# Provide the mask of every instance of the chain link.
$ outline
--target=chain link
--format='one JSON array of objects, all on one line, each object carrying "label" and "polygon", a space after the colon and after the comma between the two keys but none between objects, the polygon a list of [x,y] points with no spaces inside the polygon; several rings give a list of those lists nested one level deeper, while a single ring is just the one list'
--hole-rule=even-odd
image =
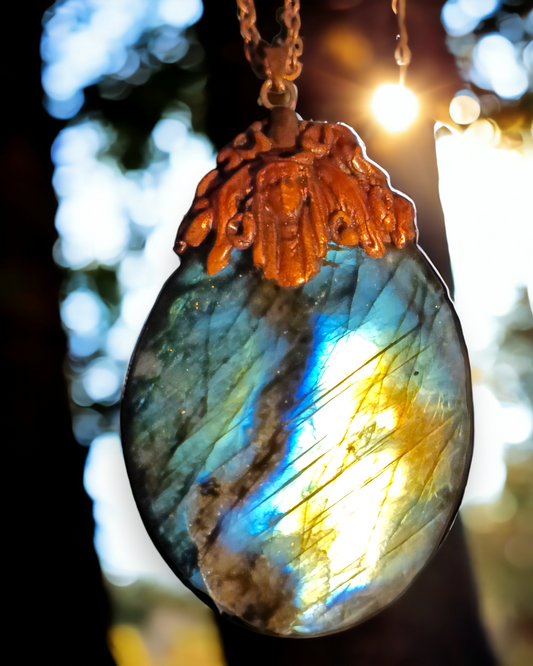
[{"label": "chain link", "polygon": [[283,15],[283,19],[287,32],[286,42],[289,46],[288,53],[289,59],[286,79],[293,80],[298,77],[301,71],[301,65],[299,58],[303,51],[303,44],[302,40],[299,36],[299,31],[301,26],[300,11],[300,0],[285,0]]},{"label": "chain link", "polygon": [[257,17],[254,0],[237,0],[241,31],[244,41],[245,54],[255,74],[260,78],[265,80],[260,97],[261,103],[268,108],[272,108],[273,104],[269,100],[269,93],[288,93],[289,98],[288,105],[294,108],[297,94],[296,86],[292,83],[299,75],[302,67],[299,59],[303,51],[303,43],[299,35],[301,23],[300,14],[300,0],[285,0],[283,9],[278,10],[276,18],[281,27],[280,32],[273,40],[271,45],[262,39],[256,24]]},{"label": "chain link", "polygon": [[411,59],[411,52],[408,43],[408,35],[405,22],[406,16],[406,0],[392,0],[392,8],[398,19],[398,25],[399,31],[398,40],[398,45],[395,51],[395,59],[400,68],[400,84],[404,84],[408,66],[409,66]]},{"label": "chain link", "polygon": [[253,0],[237,0],[237,4],[239,9],[239,17],[241,30],[241,34],[245,42],[245,49],[248,60],[251,60],[249,53],[254,46],[256,47],[260,40],[260,35],[256,25],[257,17],[254,2]]}]

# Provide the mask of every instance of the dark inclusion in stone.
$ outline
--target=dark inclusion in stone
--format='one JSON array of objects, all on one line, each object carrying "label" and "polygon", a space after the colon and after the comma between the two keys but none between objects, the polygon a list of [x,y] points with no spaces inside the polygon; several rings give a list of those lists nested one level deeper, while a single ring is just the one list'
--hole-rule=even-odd
[{"label": "dark inclusion in stone", "polygon": [[200,596],[231,617],[259,631],[282,636],[314,636],[338,631],[362,621],[395,600],[419,573],[446,534],[457,509],[471,455],[472,415],[468,361],[458,321],[442,284],[415,244],[402,249],[389,248],[382,259],[369,258],[361,249],[333,247],[319,275],[301,288],[281,288],[242,258],[214,276],[206,276],[202,250],[187,252],[181,267],[168,280],[148,320],[132,360],[123,401],[123,442],[131,483],[147,529],[172,568]]}]

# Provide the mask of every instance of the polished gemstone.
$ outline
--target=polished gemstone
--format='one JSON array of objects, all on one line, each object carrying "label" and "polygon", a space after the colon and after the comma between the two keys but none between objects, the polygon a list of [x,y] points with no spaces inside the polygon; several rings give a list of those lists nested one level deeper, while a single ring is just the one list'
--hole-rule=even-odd
[{"label": "polished gemstone", "polygon": [[382,259],[369,258],[362,249],[332,247],[318,276],[299,288],[284,288],[267,279],[242,256],[216,275],[206,275],[204,253],[192,249],[166,284],[148,320],[132,360],[123,403],[123,443],[132,486],[147,529],[172,568],[198,594],[227,615],[259,631],[282,636],[314,636],[337,631],[363,621],[399,596],[424,566],[445,535],[457,510],[471,453],[472,419],[468,362],[458,322],[442,282],[413,242],[401,250],[389,248]]}]

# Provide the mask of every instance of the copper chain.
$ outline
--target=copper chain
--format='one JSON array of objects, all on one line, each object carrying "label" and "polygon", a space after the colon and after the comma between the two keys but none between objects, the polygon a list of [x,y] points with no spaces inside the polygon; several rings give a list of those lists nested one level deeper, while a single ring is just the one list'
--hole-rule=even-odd
[{"label": "copper chain", "polygon": [[408,38],[407,29],[405,24],[406,12],[406,0],[392,0],[392,8],[394,12],[398,16],[399,40],[398,45],[395,51],[395,59],[400,68],[400,84],[404,85],[407,69],[411,60],[411,52],[408,43]]},{"label": "copper chain", "polygon": [[273,40],[271,45],[262,39],[256,24],[257,17],[254,0],[237,0],[241,30],[244,41],[245,54],[255,74],[266,81],[261,90],[261,103],[271,109],[273,105],[269,100],[268,95],[271,91],[278,93],[289,92],[289,105],[294,108],[296,101],[296,86],[292,83],[299,75],[301,71],[301,64],[299,60],[303,50],[303,44],[299,34],[301,24],[300,13],[300,0],[284,0],[284,9],[277,12],[277,19],[281,27],[280,33]]}]

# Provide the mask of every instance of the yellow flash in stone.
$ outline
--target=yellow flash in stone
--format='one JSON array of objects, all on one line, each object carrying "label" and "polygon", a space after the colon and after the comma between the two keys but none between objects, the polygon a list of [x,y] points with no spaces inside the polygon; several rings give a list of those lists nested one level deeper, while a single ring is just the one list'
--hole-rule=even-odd
[{"label": "yellow flash in stone", "polygon": [[[320,380],[324,395],[311,418],[307,419],[298,433],[298,448],[304,452],[292,466],[299,476],[277,495],[276,506],[286,514],[276,528],[285,535],[300,535],[300,548],[294,562],[301,580],[300,599],[302,610],[312,613],[334,595],[353,588],[362,588],[372,579],[376,565],[386,552],[392,527],[398,522],[412,491],[406,482],[414,458],[408,454],[413,445],[416,451],[415,430],[420,430],[418,437],[427,429],[431,432],[435,424],[424,424],[424,406],[416,406],[415,390],[410,397],[391,382],[391,365],[394,361],[380,353],[374,344],[355,333],[336,341],[324,355],[328,361],[321,374]],[[421,453],[434,447],[425,437]]]}]

